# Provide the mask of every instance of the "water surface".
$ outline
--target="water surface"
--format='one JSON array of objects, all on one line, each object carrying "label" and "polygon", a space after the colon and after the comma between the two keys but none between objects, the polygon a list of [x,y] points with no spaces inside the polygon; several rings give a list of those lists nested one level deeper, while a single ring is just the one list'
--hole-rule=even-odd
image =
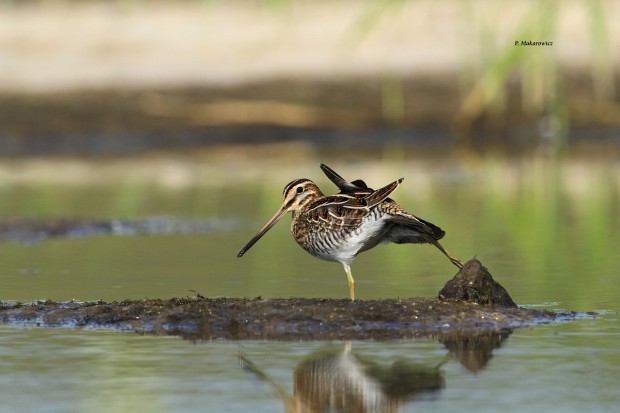
[{"label": "water surface", "polygon": [[[285,412],[285,400],[275,395],[274,384],[293,401],[304,395],[304,389],[292,384],[307,363],[325,363],[325,356],[343,353],[348,344],[339,342],[188,342],[177,338],[141,336],[132,334],[56,329],[24,329],[1,327],[0,331],[2,411],[67,412],[71,411],[208,412]],[[460,411],[489,411],[580,412],[593,408],[602,412],[616,411],[620,398],[615,385],[620,379],[617,345],[620,332],[617,318],[606,316],[599,319],[585,319],[570,323],[543,326],[513,332],[492,354],[486,365],[475,371],[460,363],[445,346],[433,339],[424,339],[384,342],[351,342],[351,353],[365,363],[385,372],[394,372],[393,366],[414,366],[427,375],[410,377],[401,385],[416,388],[438,384],[430,375],[438,365],[442,387],[392,398],[403,412],[422,411],[451,412],[458,406]],[[241,368],[238,359],[240,352],[268,377],[268,382]],[[366,385],[366,391],[376,395],[375,390],[355,369],[352,380]]]},{"label": "water surface", "polygon": [[[419,376],[431,380],[437,371],[444,384],[435,390],[413,392],[417,384],[392,392],[392,411],[586,411],[615,411],[620,400],[614,387],[620,380],[620,324],[618,317],[620,250],[620,176],[617,165],[596,163],[488,162],[469,167],[408,163],[362,165],[329,163],[347,178],[363,178],[375,188],[403,175],[407,179],[393,195],[405,208],[442,227],[447,233],[442,245],[462,260],[476,255],[519,304],[551,309],[597,311],[602,315],[512,332],[489,355],[485,364],[475,369],[447,349],[447,344],[431,339],[351,343],[349,356],[364,362],[345,371],[359,375],[369,369],[385,379],[409,372],[412,365],[423,367]],[[5,240],[0,246],[1,299],[26,302],[38,299],[69,300],[113,300],[202,295],[208,296],[285,297],[347,297],[346,277],[340,265],[311,258],[293,242],[286,218],[239,260],[235,255],[279,206],[282,188],[290,180],[302,176],[314,179],[327,192],[333,191],[316,164],[289,165],[278,172],[259,168],[212,179],[148,180],[103,182],[99,180],[16,182],[7,179],[0,186],[0,216],[4,219],[171,219],[184,222],[219,222],[207,231],[177,231],[153,233],[85,234],[29,240]],[[285,411],[285,400],[299,400],[305,392],[292,382],[309,362],[319,363],[323,354],[345,354],[347,343],[243,342],[190,342],[176,338],[62,329],[27,329],[2,325],[0,329],[0,411],[93,411],[198,412]],[[359,256],[352,266],[360,299],[433,296],[456,271],[440,252],[429,246],[380,246]],[[239,367],[239,354],[251,361],[264,375]],[[377,384],[363,377],[378,401]],[[195,176],[205,178],[199,168]]]}]

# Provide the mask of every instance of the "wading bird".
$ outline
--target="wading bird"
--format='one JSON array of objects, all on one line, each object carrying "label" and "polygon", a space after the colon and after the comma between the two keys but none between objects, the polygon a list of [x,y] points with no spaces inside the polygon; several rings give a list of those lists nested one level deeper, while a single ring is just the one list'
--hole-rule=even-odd
[{"label": "wading bird", "polygon": [[362,179],[348,182],[326,165],[321,164],[321,168],[327,176],[341,191],[338,195],[325,196],[314,182],[308,179],[297,179],[286,185],[283,191],[283,202],[281,207],[256,235],[241,249],[237,256],[241,257],[271,228],[290,211],[292,215],[291,230],[296,241],[302,248],[312,255],[323,260],[336,261],[342,264],[347,275],[351,299],[355,300],[355,285],[350,266],[357,254],[375,247],[380,243],[428,243],[433,245],[446,255],[455,266],[461,269],[462,263],[447,252],[438,241],[446,234],[441,228],[408,212],[388,196],[394,191],[403,180],[402,178],[376,190],[369,188]]}]

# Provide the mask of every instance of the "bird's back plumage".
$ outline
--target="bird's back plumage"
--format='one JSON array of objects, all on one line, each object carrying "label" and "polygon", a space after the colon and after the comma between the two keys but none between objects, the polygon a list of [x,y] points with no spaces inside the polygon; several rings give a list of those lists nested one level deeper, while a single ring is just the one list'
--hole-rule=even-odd
[{"label": "bird's back plumage", "polygon": [[272,227],[290,211],[293,215],[291,227],[294,238],[300,246],[312,255],[318,258],[342,263],[348,279],[351,299],[355,299],[355,285],[350,266],[357,254],[374,247],[380,243],[430,243],[442,251],[454,265],[461,268],[463,263],[451,256],[438,242],[445,234],[441,228],[408,212],[388,196],[403,182],[402,178],[376,190],[369,188],[363,180],[347,181],[330,168],[322,164],[321,168],[327,176],[340,190],[340,194],[325,196],[314,182],[308,179],[297,179],[284,186],[282,205],[275,214],[239,252],[236,256],[241,257]]},{"label": "bird's back plumage", "polygon": [[444,231],[433,224],[417,217],[405,210],[389,196],[403,180],[402,178],[376,190],[370,188],[361,180],[349,182],[325,165],[320,165],[328,177],[341,190],[340,194],[320,197],[314,200],[298,211],[295,211],[291,228],[296,241],[306,250],[313,255],[323,259],[351,263],[357,254],[374,247],[380,243],[432,243],[444,236]]}]

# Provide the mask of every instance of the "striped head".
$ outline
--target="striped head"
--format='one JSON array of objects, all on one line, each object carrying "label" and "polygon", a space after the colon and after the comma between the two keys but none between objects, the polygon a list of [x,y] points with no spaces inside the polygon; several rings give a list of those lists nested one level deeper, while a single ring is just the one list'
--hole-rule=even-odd
[{"label": "striped head", "polygon": [[318,198],[323,196],[323,195],[319,188],[309,179],[302,178],[293,181],[284,187],[283,194],[283,201],[282,208],[286,208],[286,212],[291,211],[296,211],[300,209],[304,206]]},{"label": "striped head", "polygon": [[319,188],[309,179],[302,178],[294,180],[285,186],[283,192],[283,199],[282,206],[275,214],[263,227],[241,250],[237,256],[241,257],[268,231],[282,218],[290,211],[294,212],[299,210],[323,195]]}]

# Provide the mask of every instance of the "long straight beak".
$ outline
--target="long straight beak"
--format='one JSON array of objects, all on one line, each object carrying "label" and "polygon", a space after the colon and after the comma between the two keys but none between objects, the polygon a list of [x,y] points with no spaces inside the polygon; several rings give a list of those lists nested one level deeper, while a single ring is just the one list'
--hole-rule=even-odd
[{"label": "long straight beak", "polygon": [[237,257],[241,257],[270,229],[288,212],[288,208],[283,205],[281,208],[264,226],[240,251],[237,255]]}]

